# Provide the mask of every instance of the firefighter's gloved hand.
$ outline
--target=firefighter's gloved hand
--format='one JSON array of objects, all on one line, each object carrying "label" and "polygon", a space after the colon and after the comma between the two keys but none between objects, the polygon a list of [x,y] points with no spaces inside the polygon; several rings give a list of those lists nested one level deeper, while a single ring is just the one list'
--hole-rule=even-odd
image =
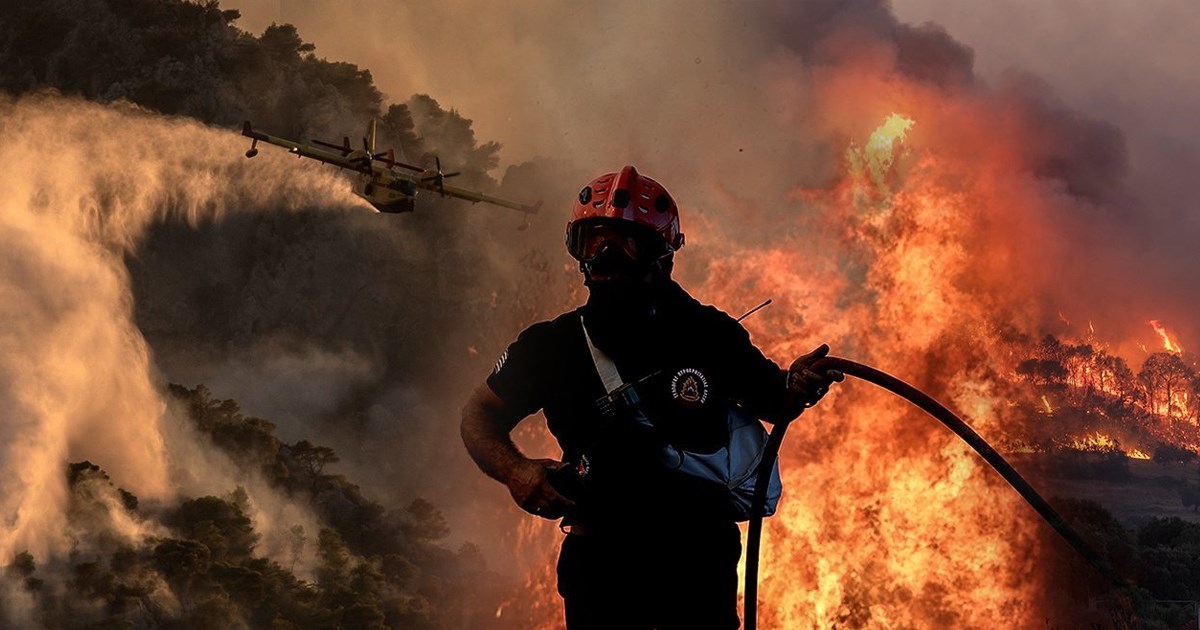
[{"label": "firefighter's gloved hand", "polygon": [[837,370],[821,370],[813,367],[818,361],[828,355],[829,349],[828,344],[823,344],[811,352],[801,356],[794,361],[789,369],[787,379],[787,387],[790,394],[796,398],[798,403],[806,408],[814,405],[826,394],[833,383],[843,381],[845,377],[843,373]]},{"label": "firefighter's gloved hand", "polygon": [[558,492],[551,484],[548,477],[549,473],[563,464],[551,459],[526,460],[516,467],[507,479],[507,485],[514,500],[521,508],[530,513],[551,520],[555,520],[564,516],[575,504]]}]

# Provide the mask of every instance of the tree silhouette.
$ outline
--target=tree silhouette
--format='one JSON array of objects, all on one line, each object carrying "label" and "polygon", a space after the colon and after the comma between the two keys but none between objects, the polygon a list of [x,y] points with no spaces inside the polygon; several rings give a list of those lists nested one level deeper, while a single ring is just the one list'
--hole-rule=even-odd
[{"label": "tree silhouette", "polygon": [[1176,463],[1188,463],[1196,459],[1197,455],[1189,450],[1169,444],[1162,444],[1156,448],[1151,460],[1161,465]]},{"label": "tree silhouette", "polygon": [[1152,412],[1180,418],[1186,417],[1188,413],[1185,400],[1189,386],[1196,376],[1191,368],[1185,364],[1179,356],[1173,353],[1159,352],[1151,355],[1147,358],[1138,374],[1138,379],[1145,389],[1144,404]]},{"label": "tree silhouette", "polygon": [[446,537],[450,530],[443,516],[431,502],[419,498],[414,500],[405,508],[401,530],[412,540],[424,542],[432,542]]},{"label": "tree silhouette", "polygon": [[1036,385],[1062,384],[1066,379],[1068,371],[1062,362],[1056,359],[1043,359],[1033,358],[1020,362],[1016,368],[1017,374],[1026,378]]},{"label": "tree silhouette", "polygon": [[207,496],[186,501],[164,517],[163,522],[187,538],[203,545],[209,550],[214,561],[241,561],[249,558],[258,540],[258,535],[254,532],[251,521],[236,504],[213,496]]},{"label": "tree silhouette", "polygon": [[1134,376],[1124,359],[1101,351],[1096,357],[1094,361],[1097,370],[1095,380],[1097,388],[1107,392],[1111,392],[1119,398],[1124,398],[1132,395],[1134,391]]},{"label": "tree silhouette", "polygon": [[289,455],[299,468],[303,476],[308,478],[307,489],[315,495],[323,478],[322,474],[325,466],[340,460],[334,451],[328,447],[314,445],[306,440],[301,440],[289,448]]},{"label": "tree silhouette", "polygon": [[153,554],[154,563],[159,572],[174,584],[176,591],[188,591],[192,581],[207,573],[211,563],[211,554],[209,548],[200,542],[178,539],[164,539],[154,547]]}]

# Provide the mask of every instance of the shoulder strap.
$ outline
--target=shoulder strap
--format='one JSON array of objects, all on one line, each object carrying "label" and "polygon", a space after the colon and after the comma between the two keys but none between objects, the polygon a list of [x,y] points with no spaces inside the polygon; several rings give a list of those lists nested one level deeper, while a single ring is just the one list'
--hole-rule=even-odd
[{"label": "shoulder strap", "polygon": [[619,373],[615,364],[609,357],[594,345],[587,330],[586,326],[581,315],[580,320],[584,335],[588,345],[594,364],[607,392],[611,394],[623,385],[624,381]]}]

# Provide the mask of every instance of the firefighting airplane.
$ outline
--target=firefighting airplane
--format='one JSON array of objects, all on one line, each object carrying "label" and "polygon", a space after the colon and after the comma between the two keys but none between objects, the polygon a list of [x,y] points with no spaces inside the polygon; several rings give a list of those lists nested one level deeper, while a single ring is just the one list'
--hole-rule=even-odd
[{"label": "firefighting airplane", "polygon": [[372,120],[361,149],[353,149],[347,136],[340,145],[318,140],[312,140],[319,148],[268,135],[253,129],[249,121],[244,122],[242,134],[252,139],[251,147],[244,153],[248,159],[258,155],[257,143],[261,141],[286,148],[291,153],[355,171],[357,175],[352,191],[384,213],[414,212],[417,190],[426,190],[476,203],[483,202],[524,212],[526,218],[520,229],[527,227],[529,216],[538,212],[541,202],[531,206],[487,195],[483,193],[446,185],[444,180],[460,173],[442,173],[440,159],[436,159],[436,168],[426,169],[396,160],[394,149],[375,153],[375,121]]}]

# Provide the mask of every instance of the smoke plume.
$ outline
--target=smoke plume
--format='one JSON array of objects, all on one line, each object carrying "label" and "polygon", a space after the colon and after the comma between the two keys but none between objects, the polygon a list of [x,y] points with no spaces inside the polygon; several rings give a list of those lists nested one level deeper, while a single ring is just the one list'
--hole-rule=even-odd
[{"label": "smoke plume", "polygon": [[[241,162],[241,144],[232,133],[211,129],[188,119],[167,119],[127,105],[102,106],[48,93],[0,101],[0,157],[7,166],[0,177],[5,192],[0,233],[4,354],[0,366],[4,450],[0,459],[4,521],[0,537],[0,556],[8,558],[25,549],[40,558],[68,552],[73,542],[65,528],[68,496],[64,466],[67,461],[88,460],[101,463],[116,483],[144,499],[164,499],[174,494],[170,471],[179,450],[165,439],[163,385],[141,332],[134,322],[133,296],[124,257],[134,254],[151,226],[163,221],[183,221],[196,226],[242,212],[284,212],[317,203],[333,209],[357,205],[337,179],[316,171],[301,186],[280,163],[269,159],[252,171]],[[203,478],[208,472],[199,466],[192,473]]]}]

